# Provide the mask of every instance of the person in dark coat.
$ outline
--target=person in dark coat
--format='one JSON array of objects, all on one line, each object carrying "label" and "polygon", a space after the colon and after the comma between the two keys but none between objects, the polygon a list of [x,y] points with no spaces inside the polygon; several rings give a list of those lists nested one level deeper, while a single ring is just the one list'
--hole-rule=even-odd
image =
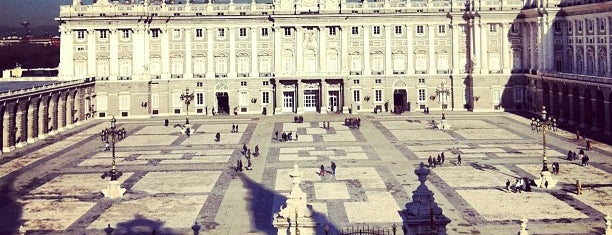
[{"label": "person in dark coat", "polygon": [[319,174],[322,176],[326,175],[325,174],[325,168],[323,164],[320,166],[320,170]]},{"label": "person in dark coat", "polygon": [[332,174],[335,175],[336,165],[334,161],[332,161],[331,164]]}]

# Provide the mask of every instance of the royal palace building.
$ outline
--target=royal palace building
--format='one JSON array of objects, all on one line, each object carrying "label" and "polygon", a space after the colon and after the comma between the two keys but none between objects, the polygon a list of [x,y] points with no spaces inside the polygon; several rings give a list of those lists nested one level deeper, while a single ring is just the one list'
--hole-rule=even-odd
[{"label": "royal palace building", "polygon": [[[101,0],[87,4],[74,0],[72,5],[62,6],[59,17],[61,36],[61,59],[58,76],[62,80],[92,78],[96,80],[93,105],[98,117],[140,117],[176,115],[209,115],[213,113],[244,114],[266,114],[321,112],[414,112],[425,108],[474,111],[517,110],[539,111],[543,104],[561,122],[580,124],[582,128],[610,133],[612,116],[612,66],[611,61],[612,1],[574,0],[485,0],[451,1],[447,0],[351,2],[343,0],[276,0],[265,3],[261,2],[139,1],[117,1]],[[189,107],[181,98],[186,92],[195,94]]]}]

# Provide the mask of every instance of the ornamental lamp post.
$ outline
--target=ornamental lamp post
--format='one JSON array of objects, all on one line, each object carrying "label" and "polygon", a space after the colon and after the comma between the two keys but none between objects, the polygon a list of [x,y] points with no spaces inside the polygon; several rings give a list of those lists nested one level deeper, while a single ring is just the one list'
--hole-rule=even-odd
[{"label": "ornamental lamp post", "polygon": [[556,126],[556,119],[547,116],[546,106],[542,106],[541,116],[539,119],[535,119],[535,124],[534,122],[535,127],[541,129],[542,133],[542,166],[540,182],[536,182],[536,184],[539,183],[539,187],[545,186],[547,187],[554,187],[556,183],[556,180],[553,180],[551,175],[552,175],[548,168],[547,162],[546,147],[546,130],[553,130],[553,127]]},{"label": "ornamental lamp post", "polygon": [[450,93],[450,91],[446,86],[444,82],[442,82],[440,86],[441,87],[436,88],[436,94],[439,98],[440,104],[441,104],[442,114],[442,120],[445,120],[445,111],[447,98]]},{"label": "ornamental lamp post", "polygon": [[188,113],[189,109],[190,102],[194,99],[194,93],[189,93],[189,88],[186,88],[185,93],[183,94],[181,94],[180,99],[183,100],[186,106],[186,125],[190,124],[189,121]]},{"label": "ornamental lamp post", "polygon": [[116,164],[115,147],[116,137],[119,133],[116,127],[116,120],[114,116],[111,120],[111,126],[103,132],[107,135],[106,139],[108,140],[108,137],[110,137],[111,143],[112,161],[111,166],[111,170],[103,173],[101,177],[103,179],[110,176],[110,180],[109,184],[105,190],[102,190],[102,193],[107,197],[114,198],[121,197],[125,191],[125,189],[121,188],[117,180],[124,174],[116,169]]}]

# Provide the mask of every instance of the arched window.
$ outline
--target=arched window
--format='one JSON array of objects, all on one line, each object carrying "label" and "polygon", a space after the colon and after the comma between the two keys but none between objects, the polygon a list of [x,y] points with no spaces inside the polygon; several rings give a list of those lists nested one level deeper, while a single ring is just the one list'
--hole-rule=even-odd
[{"label": "arched window", "polygon": [[371,56],[372,59],[372,63],[371,67],[373,72],[383,72],[384,70],[383,53],[381,52],[373,52]]},{"label": "arched window", "polygon": [[171,58],[171,75],[174,77],[182,77],[183,71],[183,58],[179,56],[177,56]]},{"label": "arched window", "polygon": [[513,70],[519,70],[523,69],[522,66],[522,51],[520,50],[514,50],[513,53],[513,62],[512,67],[513,65]]},{"label": "arched window", "polygon": [[392,55],[393,62],[393,68],[394,74],[396,74],[403,73],[405,70],[405,54],[402,52],[397,52]]},{"label": "arched window", "polygon": [[215,77],[225,77],[227,74],[227,56],[223,55],[225,54],[222,54],[215,56]]},{"label": "arched window", "polygon": [[607,69],[607,63],[608,65],[607,59],[606,52],[603,48],[599,50],[598,55],[598,71],[599,75],[603,75],[606,73]]},{"label": "arched window", "polygon": [[109,75],[109,59],[105,57],[103,58],[98,58],[97,63],[97,76],[100,77],[108,77]]},{"label": "arched window", "polygon": [[245,53],[240,53],[242,54],[237,55],[237,73],[242,74],[248,74],[250,70],[249,68],[250,62],[250,57],[249,55]]},{"label": "arched window", "polygon": [[425,52],[426,51],[417,51],[415,62],[416,63],[415,66],[416,73],[420,73],[425,74],[427,71],[428,67],[427,60],[427,56]]},{"label": "arched window", "polygon": [[338,51],[334,49],[332,49],[328,51],[327,56],[327,70],[330,71],[338,71],[340,70],[339,59]]},{"label": "arched window", "polygon": [[202,56],[195,56],[193,62],[193,72],[195,77],[204,77],[205,73],[206,73],[206,69],[205,65],[206,57]]},{"label": "arched window", "polygon": [[132,66],[132,62],[131,58],[123,58],[119,60],[119,76],[122,77],[127,78],[131,76],[132,74],[132,69],[131,71]]},{"label": "arched window", "polygon": [[293,52],[290,50],[284,50],[281,55],[282,59],[282,71],[286,72],[290,72],[293,71],[294,63]]},{"label": "arched window", "polygon": [[315,72],[317,71],[317,67],[316,52],[313,50],[307,50],[305,51],[304,52],[304,71],[309,72]]},{"label": "arched window", "polygon": [[358,53],[354,53],[350,55],[351,64],[351,68],[350,69],[351,73],[361,73],[362,71],[362,66],[361,55]]},{"label": "arched window", "polygon": [[437,65],[438,73],[448,73],[450,69],[449,68],[449,56],[447,52],[444,51],[437,54]]},{"label": "arched window", "polygon": [[489,71],[492,73],[496,73],[501,72],[501,68],[500,64],[499,53],[495,52],[491,52],[493,53],[489,53],[489,62],[488,60]]},{"label": "arched window", "polygon": [[271,63],[271,56],[268,54],[261,54],[263,55],[259,55],[259,69],[261,73],[270,73],[272,72]]}]

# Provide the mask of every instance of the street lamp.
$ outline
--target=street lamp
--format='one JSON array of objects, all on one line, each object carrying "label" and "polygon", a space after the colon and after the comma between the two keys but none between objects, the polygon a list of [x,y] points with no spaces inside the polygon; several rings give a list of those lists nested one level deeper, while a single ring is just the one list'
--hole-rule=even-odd
[{"label": "street lamp", "polygon": [[186,106],[186,124],[190,124],[189,121],[188,115],[189,107],[190,102],[194,99],[194,93],[189,93],[189,88],[186,88],[185,93],[183,94],[181,94],[180,99],[184,101]]},{"label": "street lamp", "polygon": [[556,119],[547,116],[546,106],[542,106],[541,117],[538,119],[532,119],[532,125],[537,128],[542,130],[542,144],[543,150],[542,154],[543,158],[542,162],[543,166],[542,166],[540,182],[536,182],[536,184],[539,183],[538,187],[547,186],[554,187],[556,181],[552,179],[551,173],[548,169],[547,163],[546,148],[546,130],[553,130],[556,125]]},{"label": "street lamp", "polygon": [[441,87],[436,88],[436,94],[439,98],[442,110],[442,120],[445,120],[445,111],[447,98],[450,93],[450,91],[446,86],[444,82],[442,82],[440,86]]},{"label": "street lamp", "polygon": [[117,130],[116,125],[116,120],[114,116],[111,120],[111,127],[106,129],[102,132],[104,136],[101,138],[107,141],[110,136],[111,143],[112,159],[111,170],[103,173],[101,177],[103,179],[110,176],[110,182],[106,189],[101,191],[106,195],[104,196],[112,198],[121,197],[125,191],[125,189],[120,188],[119,184],[120,183],[116,181],[121,177],[123,173],[117,170],[116,167],[115,144],[117,135],[119,134],[119,130]]}]

